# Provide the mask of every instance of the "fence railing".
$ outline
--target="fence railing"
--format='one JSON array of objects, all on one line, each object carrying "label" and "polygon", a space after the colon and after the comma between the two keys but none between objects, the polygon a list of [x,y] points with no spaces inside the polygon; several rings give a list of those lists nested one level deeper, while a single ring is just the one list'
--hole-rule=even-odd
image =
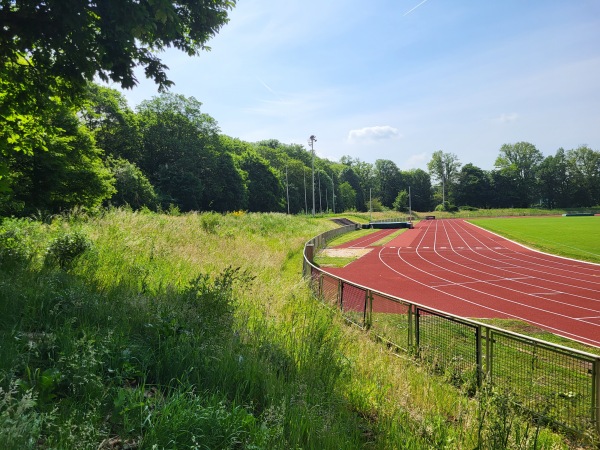
[{"label": "fence railing", "polygon": [[474,392],[486,381],[508,395],[525,412],[567,429],[582,433],[593,428],[600,432],[600,356],[551,343],[471,320],[455,316],[350,282],[323,271],[313,263],[313,255],[333,238],[358,228],[352,225],[327,232],[308,241],[305,247],[303,272],[314,294],[324,302],[339,309],[346,320],[373,334],[390,346],[413,355],[423,361],[454,384]]}]

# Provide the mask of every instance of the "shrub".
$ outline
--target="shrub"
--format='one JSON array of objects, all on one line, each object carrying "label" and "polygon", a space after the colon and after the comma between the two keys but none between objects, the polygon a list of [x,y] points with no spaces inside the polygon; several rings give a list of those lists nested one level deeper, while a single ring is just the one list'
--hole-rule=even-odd
[{"label": "shrub", "polygon": [[6,265],[9,266],[14,265],[17,263],[26,261],[30,256],[31,252],[27,247],[24,241],[22,231],[18,229],[12,229],[8,230],[0,231],[0,266]]},{"label": "shrub", "polygon": [[222,217],[218,214],[213,212],[209,212],[207,213],[203,213],[200,217],[201,224],[202,228],[206,233],[211,234],[215,233],[219,225]]},{"label": "shrub", "polygon": [[454,205],[453,205],[446,201],[446,202],[439,204],[435,207],[435,211],[439,211],[454,212],[458,211],[458,207]]},{"label": "shrub", "polygon": [[151,209],[155,209],[158,204],[158,196],[154,187],[145,175],[135,164],[125,160],[120,159],[112,161],[112,167],[111,169],[116,181],[116,192],[110,200],[115,206],[130,205],[133,210],[138,210],[144,207]]},{"label": "shrub", "polygon": [[45,259],[45,266],[50,267],[58,265],[61,269],[66,270],[71,268],[77,258],[87,251],[92,248],[92,243],[83,233],[76,231],[64,234],[53,240],[50,244],[47,251]]},{"label": "shrub", "polygon": [[382,204],[380,199],[378,198],[372,198],[371,202],[367,202],[368,207],[370,203],[371,209],[371,211],[376,212],[382,212],[386,210],[385,206]]}]

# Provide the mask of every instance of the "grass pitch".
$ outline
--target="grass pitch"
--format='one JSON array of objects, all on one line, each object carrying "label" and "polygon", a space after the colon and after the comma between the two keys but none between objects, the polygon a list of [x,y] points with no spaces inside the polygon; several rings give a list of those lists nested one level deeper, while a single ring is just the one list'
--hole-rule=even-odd
[{"label": "grass pitch", "polygon": [[519,242],[536,249],[546,252],[566,257],[593,262],[600,263],[600,216],[576,217],[552,216],[554,217],[533,217],[484,219],[469,220],[474,224],[508,238]]}]

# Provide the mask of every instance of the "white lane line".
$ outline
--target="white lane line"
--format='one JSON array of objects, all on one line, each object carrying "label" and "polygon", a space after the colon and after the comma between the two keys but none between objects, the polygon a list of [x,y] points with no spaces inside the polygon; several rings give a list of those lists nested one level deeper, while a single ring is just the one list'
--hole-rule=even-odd
[{"label": "white lane line", "polygon": [[[563,275],[551,274],[528,267],[520,267],[516,266],[512,269],[504,269],[515,274],[521,274],[517,269],[524,269],[543,274],[551,278],[534,277],[538,282],[545,283],[549,282],[560,285],[584,290],[596,294],[599,292],[597,289],[589,288],[579,285],[568,284],[563,282],[557,281],[556,278],[566,277]],[[466,243],[465,236],[460,233],[465,231],[467,235],[479,243],[483,243],[480,238],[473,235],[466,227],[460,228],[452,222],[452,229],[462,241]],[[490,276],[494,276],[493,272],[498,268],[494,265],[485,263],[468,257],[461,254],[460,256],[470,261],[477,262],[482,266],[486,266],[493,270],[491,273],[487,271],[477,270],[477,271]],[[596,303],[600,301],[596,296],[591,297],[572,293],[565,293],[569,296]],[[474,253],[493,262],[497,261],[492,257],[485,255],[487,254],[473,252]],[[536,284],[522,283],[528,286],[544,289],[547,287]],[[517,262],[527,264],[532,262],[517,258],[511,258]],[[446,260],[451,261],[453,265],[458,265],[468,267],[454,261],[454,262],[445,257]],[[522,291],[515,290],[517,293]]]},{"label": "white lane line", "polygon": [[[464,282],[451,282],[443,284],[435,285],[436,287],[453,286],[460,286],[470,284],[475,284],[479,283],[492,284],[504,281],[512,281],[522,279],[528,279],[533,277],[523,277],[519,278],[499,278],[486,280],[484,279],[477,279],[472,281]],[[542,295],[548,295],[548,293],[543,293]],[[532,293],[531,295],[537,295]]]},{"label": "white lane line", "polygon": [[[577,340],[589,343],[594,343],[594,345],[600,345],[600,340],[596,340],[572,333],[566,331],[562,329],[538,322],[529,318],[525,318],[500,309],[493,308],[454,294],[447,293],[435,287],[428,285],[397,270],[383,260],[382,255],[380,250],[379,255],[380,262],[389,269],[397,274],[418,284],[439,292],[456,299],[472,305],[530,323],[555,332],[560,335],[565,336],[570,336]],[[558,313],[554,313],[538,308],[525,305],[515,301],[490,294],[486,295],[505,301],[545,312],[551,315],[557,315],[566,319],[580,321],[575,318]],[[593,326],[600,327],[600,325],[590,322],[584,322]],[[405,262],[416,269],[421,270],[416,267],[406,261]],[[400,260],[404,259],[399,254]],[[484,293],[473,289],[476,292]],[[426,272],[422,270],[420,272]]]}]

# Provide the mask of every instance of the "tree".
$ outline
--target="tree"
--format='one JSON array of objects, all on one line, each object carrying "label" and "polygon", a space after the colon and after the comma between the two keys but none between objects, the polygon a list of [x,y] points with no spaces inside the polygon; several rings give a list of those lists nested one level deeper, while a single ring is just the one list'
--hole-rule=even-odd
[{"label": "tree", "polygon": [[389,160],[377,159],[375,162],[376,194],[380,199],[383,205],[390,208],[392,207],[395,199],[401,187],[401,174],[395,163]]},{"label": "tree", "polygon": [[482,208],[488,207],[490,203],[491,189],[491,182],[488,173],[468,162],[460,171],[457,177],[457,181],[455,193],[455,201],[457,205],[464,206],[470,206]]},{"label": "tree", "polygon": [[411,170],[402,172],[402,176],[406,189],[410,189],[411,206],[413,210],[420,211],[430,211],[432,206],[431,181],[429,174],[421,169],[413,169]]},{"label": "tree", "polygon": [[586,146],[582,146],[576,149],[569,150],[566,155],[571,179],[575,188],[572,193],[575,206],[595,206],[600,204],[600,152],[594,151]]},{"label": "tree", "polygon": [[266,160],[254,152],[250,151],[245,153],[241,156],[240,167],[247,175],[248,203],[248,211],[260,212],[283,211],[283,207],[284,189],[275,171]]},{"label": "tree", "polygon": [[206,2],[191,0],[156,0],[152,1],[114,0],[95,1],[91,0],[21,0],[0,2],[0,60],[16,62],[18,58],[26,58],[29,70],[35,71],[40,80],[53,80],[57,78],[67,81],[63,88],[67,91],[82,87],[97,76],[104,81],[111,80],[118,83],[124,88],[130,88],[138,83],[133,70],[138,66],[143,67],[147,77],[153,79],[161,90],[174,84],[167,78],[166,67],[155,54],[172,46],[192,56],[208,48],[206,44],[228,20],[227,13],[235,4],[235,0],[213,0]]},{"label": "tree", "polygon": [[441,186],[441,201],[446,202],[453,201],[453,190],[457,175],[461,165],[456,155],[451,153],[445,153],[440,150],[432,153],[432,158],[427,165],[429,172],[435,180],[439,182]]},{"label": "tree", "polygon": [[[283,185],[286,190],[286,202],[289,192],[289,207],[290,213],[299,213],[311,209],[308,204],[312,204],[312,191],[310,185],[312,182],[312,172],[310,168],[312,165],[312,154],[299,145],[293,144],[289,145],[283,144],[275,139],[259,141],[253,145],[256,152],[267,161],[276,172]],[[319,163],[319,158],[315,158],[318,165]],[[319,183],[315,183],[317,187]]]},{"label": "tree", "polygon": [[362,161],[359,159],[353,159],[347,155],[341,158],[341,163],[350,167],[354,172],[358,178],[360,186],[360,190],[363,192],[364,200],[364,205],[357,209],[364,211],[369,209],[369,200],[374,193],[371,191],[376,187],[375,171],[373,165],[370,163]]},{"label": "tree", "polygon": [[113,185],[115,179],[104,164],[102,151],[96,147],[92,136],[86,127],[82,125],[74,109],[64,106],[58,108],[45,118],[58,131],[48,143],[46,151],[34,151],[30,154],[22,152],[13,154],[6,160],[10,171],[10,190],[4,193],[1,202],[2,214],[26,215],[41,211],[48,213],[56,213],[71,209],[77,206],[86,209],[92,209],[99,206],[115,192]]},{"label": "tree", "polygon": [[214,151],[211,151],[209,157],[205,162],[204,173],[203,171],[205,185],[204,194],[202,198],[202,209],[221,212],[235,211],[245,209],[248,202],[248,192],[243,172],[237,165],[234,160],[232,155],[218,148]]},{"label": "tree", "polygon": [[209,2],[159,0],[145,1],[123,0],[45,0],[4,0],[0,5],[0,191],[7,188],[7,159],[15,152],[30,153],[47,150],[50,141],[62,133],[45,120],[45,112],[59,106],[76,106],[87,84],[97,77],[105,81],[113,80],[126,89],[137,85],[134,69],[138,66],[144,68],[146,77],[153,79],[162,91],[173,84],[166,76],[167,68],[156,55],[165,48],[174,47],[192,56],[207,48],[206,43],[228,21],[227,13],[235,4],[235,0],[213,0]]},{"label": "tree", "polygon": [[340,184],[339,189],[339,204],[340,205],[336,204],[337,209],[340,211],[346,211],[356,209],[357,199],[357,194],[355,190],[349,182],[345,181]]},{"label": "tree", "polygon": [[138,108],[143,146],[143,150],[139,165],[151,182],[161,192],[163,199],[163,206],[167,207],[172,201],[184,211],[193,210],[209,210],[225,212],[244,208],[247,194],[242,173],[236,167],[232,155],[221,149],[218,134],[219,129],[215,120],[200,110],[201,103],[192,97],[166,93],[147,101],[142,102]]},{"label": "tree", "polygon": [[537,187],[537,171],[543,159],[543,155],[533,144],[526,142],[519,142],[515,144],[505,144],[500,148],[500,153],[495,162],[495,167],[504,175],[506,179],[511,179],[514,183],[510,188],[516,194],[515,198],[516,202],[515,207],[528,207],[535,202],[538,198],[539,193]]},{"label": "tree", "polygon": [[30,155],[35,151],[46,151],[51,140],[58,139],[62,132],[51,119],[58,109],[68,107],[68,102],[60,99],[57,95],[52,83],[45,87],[43,95],[39,93],[41,80],[29,69],[25,58],[17,58],[16,61],[0,59],[0,191],[8,189],[8,161],[15,152]]},{"label": "tree", "polygon": [[110,201],[113,206],[129,205],[132,209],[137,210],[145,206],[151,209],[155,209],[158,204],[158,196],[154,188],[150,182],[140,169],[135,164],[124,159],[110,160],[110,165],[111,171],[115,179],[115,185],[116,191]]},{"label": "tree", "polygon": [[405,190],[401,190],[403,191],[399,191],[393,204],[393,208],[397,211],[401,212],[406,211],[408,210],[409,202],[409,195],[407,191]]},{"label": "tree", "polygon": [[[339,178],[342,183],[347,183],[351,187],[354,192],[354,204],[346,203],[350,200],[347,196],[344,202],[344,207],[347,209],[355,208],[358,211],[365,211],[365,197],[363,189],[360,180],[358,176],[352,167],[345,166],[341,170]],[[340,195],[343,195],[342,191],[340,185]]]},{"label": "tree", "polygon": [[564,149],[560,148],[554,156],[550,155],[543,160],[538,169],[538,175],[542,200],[544,205],[549,208],[563,208],[571,206],[571,185],[568,168],[568,163]]},{"label": "tree", "polygon": [[108,156],[118,159],[123,158],[138,165],[142,157],[142,139],[138,117],[129,107],[123,95],[117,90],[90,83],[87,88],[84,101],[81,110],[81,114],[87,126],[93,133],[97,146],[103,149]]},{"label": "tree", "polygon": [[504,170],[492,170],[490,174],[492,186],[491,189],[496,195],[491,196],[490,203],[490,208],[509,208],[520,207],[521,203],[521,195],[515,188],[517,181],[513,172]]}]

